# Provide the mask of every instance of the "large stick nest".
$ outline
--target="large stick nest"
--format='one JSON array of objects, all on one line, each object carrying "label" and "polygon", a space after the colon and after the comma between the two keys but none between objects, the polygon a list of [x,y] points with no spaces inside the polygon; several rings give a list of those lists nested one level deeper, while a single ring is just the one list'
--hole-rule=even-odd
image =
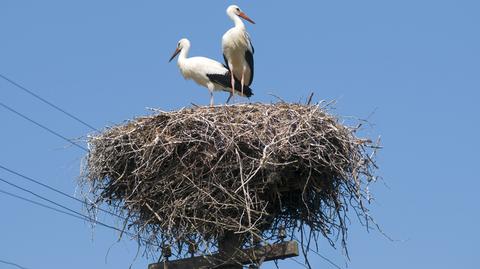
[{"label": "large stick nest", "polygon": [[282,226],[287,228],[287,234],[294,236],[294,230],[306,227],[311,236],[317,238],[321,234],[333,244],[340,236],[344,244],[348,221],[347,210],[353,207],[357,215],[369,219],[365,203],[367,199],[367,184],[374,178],[373,145],[369,140],[356,138],[356,128],[343,126],[337,118],[327,113],[321,104],[309,105],[279,103],[275,104],[255,104],[213,107],[198,107],[169,112],[157,111],[155,115],[138,118],[89,137],[89,150],[83,182],[88,188],[89,199],[97,205],[107,203],[127,220],[124,229],[130,229],[143,239],[138,241],[160,245],[166,242],[175,242],[181,250],[185,243],[195,242],[208,248],[217,243],[219,238],[228,230],[244,236],[244,246],[261,238],[278,239],[277,229]]}]

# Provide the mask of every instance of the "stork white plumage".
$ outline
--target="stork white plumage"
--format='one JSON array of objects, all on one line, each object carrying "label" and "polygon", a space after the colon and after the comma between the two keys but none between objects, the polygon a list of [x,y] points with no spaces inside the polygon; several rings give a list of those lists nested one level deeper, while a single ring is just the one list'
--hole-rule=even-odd
[{"label": "stork white plumage", "polygon": [[251,19],[236,5],[230,5],[226,11],[227,15],[231,18],[235,25],[235,26],[227,31],[222,38],[222,46],[225,62],[231,72],[231,88],[233,92],[235,89],[235,79],[240,80],[242,93],[244,89],[244,85],[249,86],[252,84],[254,72],[254,62],[253,58],[254,50],[249,35],[246,30],[246,28],[241,18],[246,20],[255,25],[255,22]]},{"label": "stork white plumage", "polygon": [[239,87],[240,83],[236,78],[233,83],[230,80],[231,77],[230,72],[224,65],[214,60],[204,57],[188,57],[189,50],[191,45],[189,39],[183,38],[178,43],[175,51],[168,62],[171,62],[179,53],[177,64],[181,73],[185,79],[192,79],[198,84],[207,88],[210,93],[210,106],[213,106],[213,91],[226,91],[231,93],[227,101],[228,102],[234,93],[246,97],[253,95],[252,90],[248,87],[242,92],[232,89],[232,85],[235,87]]}]

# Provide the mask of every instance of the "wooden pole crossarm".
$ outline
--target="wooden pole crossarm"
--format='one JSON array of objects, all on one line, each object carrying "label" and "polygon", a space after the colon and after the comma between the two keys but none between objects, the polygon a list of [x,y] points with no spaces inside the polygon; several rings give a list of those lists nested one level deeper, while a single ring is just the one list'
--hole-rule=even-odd
[{"label": "wooden pole crossarm", "polygon": [[216,254],[176,260],[168,262],[168,268],[164,264],[163,262],[159,263],[150,264],[148,269],[194,269],[210,268],[224,264],[226,260],[232,260],[244,265],[252,263],[251,257],[256,257],[258,260],[269,261],[280,259],[284,259],[298,256],[299,252],[298,243],[295,241],[288,241],[272,245],[250,248],[237,252],[234,257],[226,257],[220,254]]}]

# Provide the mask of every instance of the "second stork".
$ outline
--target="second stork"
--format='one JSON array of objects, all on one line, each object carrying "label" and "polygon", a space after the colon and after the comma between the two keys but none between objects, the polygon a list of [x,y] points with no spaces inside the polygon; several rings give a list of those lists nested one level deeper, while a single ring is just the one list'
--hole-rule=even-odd
[{"label": "second stork", "polygon": [[227,31],[222,38],[222,46],[225,62],[230,71],[231,77],[231,89],[232,91],[230,97],[232,97],[234,92],[240,89],[235,89],[235,80],[240,80],[241,86],[240,91],[242,95],[245,85],[249,86],[252,84],[254,72],[254,62],[253,58],[254,50],[251,41],[244,24],[240,18],[242,18],[253,24],[255,24],[253,20],[248,17],[237,5],[230,5],[226,11],[227,15],[231,18],[235,25],[235,26]]}]

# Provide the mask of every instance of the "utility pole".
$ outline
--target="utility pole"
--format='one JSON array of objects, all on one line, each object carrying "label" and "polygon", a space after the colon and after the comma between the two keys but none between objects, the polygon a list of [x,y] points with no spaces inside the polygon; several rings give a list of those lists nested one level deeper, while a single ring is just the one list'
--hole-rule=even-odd
[{"label": "utility pole", "polygon": [[225,233],[225,234],[219,241],[219,254],[224,257],[225,265],[220,267],[219,269],[242,269],[242,265],[238,264],[235,264],[235,252],[241,247],[242,243],[242,236],[230,231]]}]

